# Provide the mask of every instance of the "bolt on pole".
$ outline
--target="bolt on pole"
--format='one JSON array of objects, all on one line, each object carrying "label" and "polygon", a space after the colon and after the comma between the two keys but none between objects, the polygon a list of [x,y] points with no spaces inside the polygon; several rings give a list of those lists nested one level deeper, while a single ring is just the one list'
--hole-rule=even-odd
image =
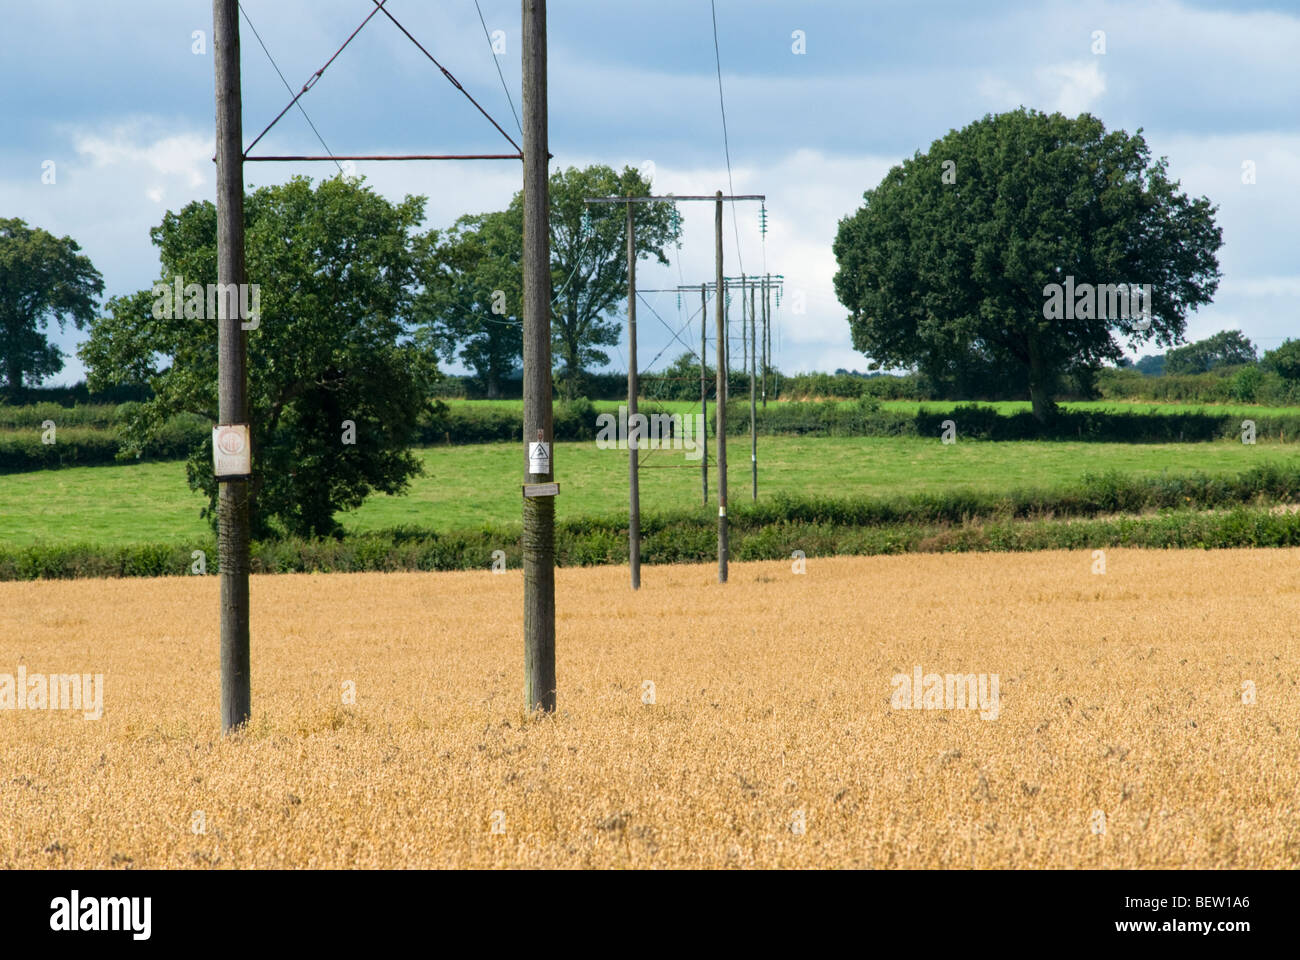
[{"label": "bolt on pole", "polygon": [[[546,0],[522,0],[523,149],[523,281],[524,285],[523,340],[525,483],[542,483],[554,480],[551,338],[546,13]],[[525,709],[552,712],[556,709],[555,647],[554,496],[525,497],[523,504],[523,538],[525,674]],[[528,454],[530,440],[545,444],[546,463],[534,463]],[[543,472],[533,472],[534,465],[546,467]]]},{"label": "bolt on pole", "polygon": [[[248,721],[251,715],[249,595],[250,529],[249,481],[245,478],[219,481],[218,536],[220,579],[220,626],[221,724],[223,734],[230,733]],[[243,176],[242,103],[237,0],[213,0],[215,68],[218,284],[230,285],[246,283]],[[247,390],[247,337],[235,298],[223,295],[218,300],[218,416],[221,424],[250,424]]]},{"label": "bolt on pole", "polygon": [[725,295],[723,264],[723,193],[719,190],[716,195],[715,222],[715,244],[716,276],[715,299],[717,335],[717,377],[716,398],[717,420],[716,429],[719,502],[718,525],[718,577],[720,584],[728,581],[728,541],[726,451],[726,416],[728,351],[726,320],[724,311]]}]

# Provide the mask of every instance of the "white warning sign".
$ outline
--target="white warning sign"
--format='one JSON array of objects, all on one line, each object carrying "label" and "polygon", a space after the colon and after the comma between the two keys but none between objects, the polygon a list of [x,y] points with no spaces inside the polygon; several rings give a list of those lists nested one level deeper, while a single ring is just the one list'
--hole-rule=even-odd
[{"label": "white warning sign", "polygon": [[214,474],[218,478],[243,478],[251,475],[251,446],[249,440],[249,426],[245,424],[214,425],[213,437]]},{"label": "white warning sign", "polygon": [[544,441],[529,442],[528,448],[529,473],[536,475],[543,475],[551,473],[551,453],[550,444]]}]

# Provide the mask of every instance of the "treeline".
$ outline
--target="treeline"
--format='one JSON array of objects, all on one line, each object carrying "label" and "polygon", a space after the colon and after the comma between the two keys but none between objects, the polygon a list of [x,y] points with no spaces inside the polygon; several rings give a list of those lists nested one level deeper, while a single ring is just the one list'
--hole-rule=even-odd
[{"label": "treeline", "polygon": [[[777,496],[761,504],[738,504],[731,513],[731,556],[739,561],[789,559],[796,550],[808,557],[853,554],[988,550],[1076,549],[1114,546],[1223,548],[1300,545],[1300,514],[1268,509],[1300,496],[1300,466],[1258,466],[1236,476],[1133,477],[1111,472],[1053,489],[999,493],[958,491],[874,499]],[[253,572],[333,572],[489,569],[496,550],[505,552],[509,568],[521,563],[520,533],[516,526],[492,526],[445,532],[406,528],[334,538],[265,540],[252,545]],[[205,572],[217,573],[217,546],[210,536],[197,542],[124,546],[52,545],[0,548],[0,580],[55,578],[188,575],[194,570],[196,549],[212,560]],[[716,525],[705,509],[642,516],[642,559],[648,563],[706,562],[716,554]],[[593,517],[556,524],[556,559],[563,567],[627,562],[627,527],[619,517]]]},{"label": "treeline", "polygon": [[[1006,414],[994,407],[975,404],[911,411],[883,409],[877,399],[864,397],[853,403],[827,400],[772,405],[756,410],[757,433],[766,436],[888,437],[906,436],[939,438],[950,422],[956,440],[1059,440],[1142,443],[1204,442],[1242,439],[1244,417],[1201,411],[1188,412],[1079,410],[1065,409],[1045,425],[1027,411]],[[39,421],[0,430],[0,474],[61,467],[103,465],[122,461],[119,451],[130,450],[116,416],[92,407],[69,409],[92,412],[85,419],[108,420],[101,426],[57,426],[56,443],[45,443]],[[518,408],[493,404],[450,404],[434,400],[418,419],[413,444],[423,446],[508,442],[519,440],[520,420]],[[210,437],[211,425],[197,417],[182,414],[169,421],[135,460],[181,460]],[[554,438],[559,441],[595,441],[599,414],[591,400],[557,401],[554,410]],[[1289,443],[1300,440],[1300,408],[1294,413],[1258,415],[1252,418],[1256,439]],[[748,399],[729,403],[726,429],[730,437],[749,435]],[[665,406],[644,398],[639,410],[647,415],[669,412]],[[716,406],[710,405],[708,433],[716,437]],[[33,415],[12,416],[11,421],[31,421]]]}]

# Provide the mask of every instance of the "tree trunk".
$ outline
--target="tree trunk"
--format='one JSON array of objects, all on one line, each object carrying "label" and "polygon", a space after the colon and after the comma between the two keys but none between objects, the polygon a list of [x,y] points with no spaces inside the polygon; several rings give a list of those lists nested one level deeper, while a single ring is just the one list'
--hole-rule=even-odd
[{"label": "tree trunk", "polygon": [[1055,395],[1056,376],[1043,359],[1035,343],[1031,341],[1029,345],[1029,378],[1028,383],[1033,415],[1039,423],[1045,424],[1051,420],[1056,412]]},{"label": "tree trunk", "polygon": [[577,382],[581,373],[578,363],[578,346],[575,340],[566,338],[565,345],[565,353],[566,375],[564,379],[564,396],[566,400],[573,400],[576,394]]}]

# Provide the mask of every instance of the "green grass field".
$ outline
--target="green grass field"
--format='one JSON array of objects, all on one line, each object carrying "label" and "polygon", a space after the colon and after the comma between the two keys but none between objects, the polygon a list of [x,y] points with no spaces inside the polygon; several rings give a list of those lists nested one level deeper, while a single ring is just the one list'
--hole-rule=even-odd
[{"label": "green grass field", "polygon": [[[1115,470],[1134,475],[1190,472],[1235,473],[1264,462],[1295,462],[1300,450],[1277,444],[1204,443],[1151,445],[1055,442],[959,442],[946,446],[932,438],[812,438],[759,438],[760,498],[782,491],[805,495],[883,497],[958,488],[992,490],[1051,487],[1080,480],[1084,474]],[[0,476],[0,544],[87,542],[105,544],[184,541],[208,529],[198,513],[205,500],[188,489],[182,463],[170,462],[63,469]],[[360,509],[341,518],[347,530],[360,531],[407,525],[443,530],[519,521],[522,453],[515,443],[421,449],[418,453],[426,472],[404,497],[374,496]],[[562,491],[557,508],[559,519],[627,513],[627,451],[597,449],[593,443],[559,443],[555,456]],[[685,461],[682,451],[642,452],[641,494],[643,512],[712,508],[701,507],[699,462]],[[737,437],[728,446],[730,500],[734,504],[750,499],[749,440]],[[716,470],[710,465],[710,493],[715,496]]]}]

